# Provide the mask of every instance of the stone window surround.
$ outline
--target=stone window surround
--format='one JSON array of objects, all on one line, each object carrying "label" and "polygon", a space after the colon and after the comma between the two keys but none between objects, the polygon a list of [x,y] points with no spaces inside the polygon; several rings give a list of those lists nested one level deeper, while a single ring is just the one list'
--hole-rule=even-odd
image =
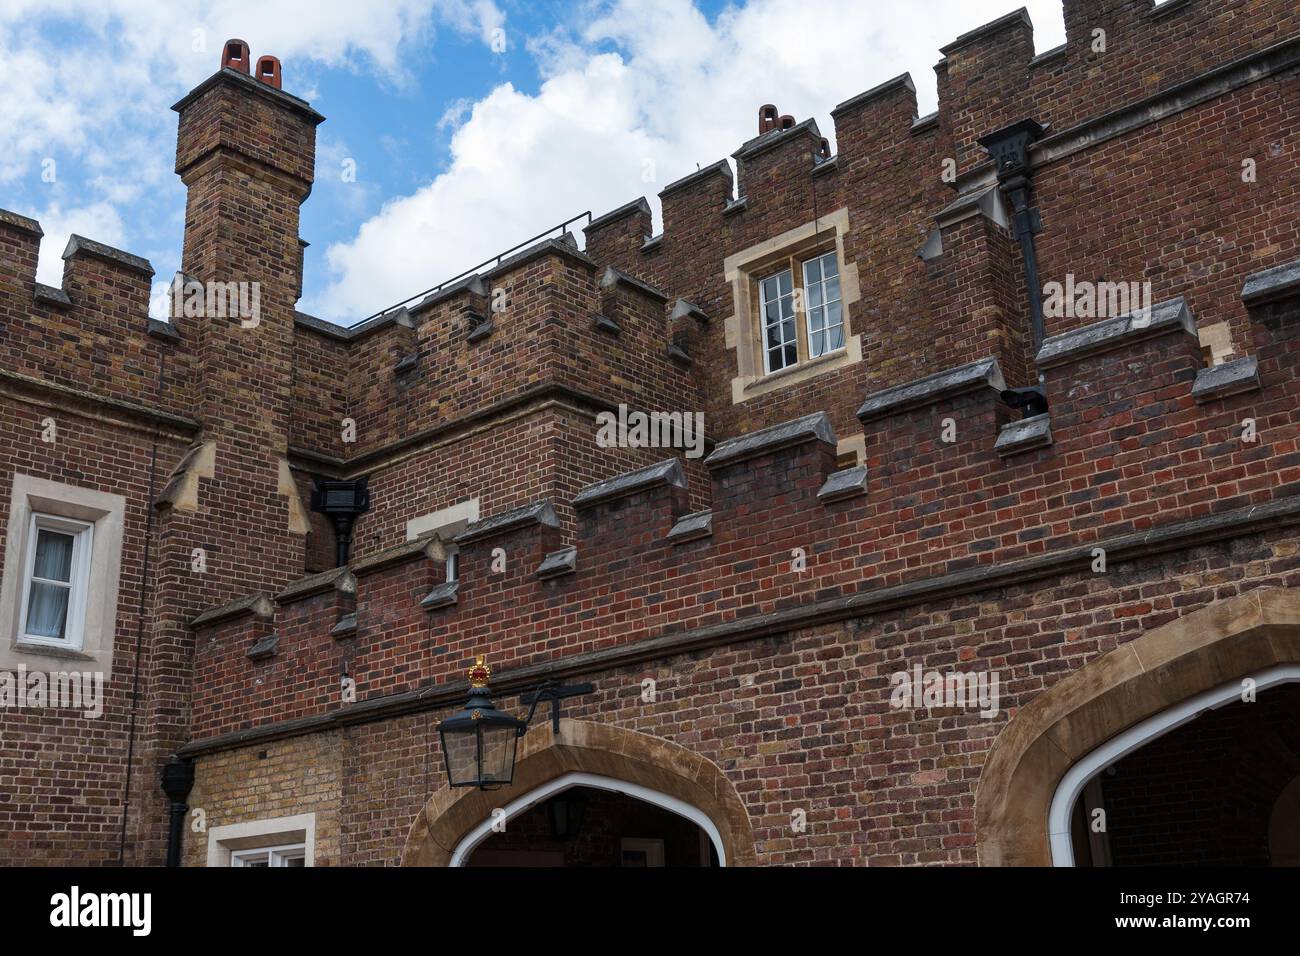
[{"label": "stone window surround", "polygon": [[[860,362],[862,358],[860,335],[853,333],[851,318],[852,306],[861,299],[857,264],[845,261],[844,238],[849,231],[848,209],[844,207],[728,257],[724,260],[724,276],[732,288],[733,312],[725,321],[725,344],[736,353],[737,375],[732,381],[732,402],[737,404],[784,387]],[[830,251],[833,245],[839,263],[845,342],[843,349],[764,375],[758,282],[791,258],[802,260]],[[802,313],[799,321],[807,321]]]},{"label": "stone window surround", "polygon": [[231,867],[231,852],[302,843],[305,847],[305,867],[314,867],[315,832],[316,826],[315,813],[302,814],[235,823],[211,828],[208,832],[206,867]]},{"label": "stone window surround", "polygon": [[[46,672],[74,665],[111,675],[120,583],[120,567],[126,499],[122,496],[18,473],[14,474],[5,542],[5,571],[0,587],[0,669],[15,670],[22,664],[30,672]],[[23,573],[27,563],[30,525],[34,512],[90,522],[94,527],[82,644],[78,650],[20,641]]]}]

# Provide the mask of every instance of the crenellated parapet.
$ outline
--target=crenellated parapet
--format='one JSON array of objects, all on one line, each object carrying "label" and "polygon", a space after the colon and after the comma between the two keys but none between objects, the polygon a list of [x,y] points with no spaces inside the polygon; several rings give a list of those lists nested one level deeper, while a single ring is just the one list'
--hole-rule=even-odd
[{"label": "crenellated parapet", "polygon": [[[444,541],[426,536],[289,589],[272,603],[255,597],[194,622],[213,680],[199,683],[200,739],[309,714],[345,714],[349,707],[376,707],[384,697],[457,680],[465,660],[487,651],[503,671],[618,652],[625,656],[702,646],[722,634],[785,628],[1048,576],[1088,574],[1100,550],[1112,565],[1300,522],[1300,378],[1293,358],[1300,347],[1300,273],[1292,266],[1252,276],[1244,288],[1252,318],[1273,355],[1246,355],[1256,375],[1204,365],[1187,302],[1177,300],[1048,339],[1038,354],[1050,410],[1020,419],[1008,408],[998,365],[992,357],[863,397],[858,413],[868,452],[865,465],[836,466],[837,432],[820,412],[720,442],[706,461],[711,509],[690,510],[687,477],[675,458],[592,483],[572,498],[577,532],[565,543],[553,503],[542,500],[474,522],[454,539],[460,555],[459,580],[445,580]],[[259,668],[320,694],[313,702],[253,681]],[[342,699],[341,671],[355,682],[356,701]],[[356,581],[355,608],[339,583]]]},{"label": "crenellated parapet", "polygon": [[[561,391],[589,397],[590,415],[621,402],[642,409],[676,409],[695,389],[687,373],[690,364],[669,352],[674,339],[665,310],[666,295],[633,275],[599,266],[568,237],[536,244],[483,271],[434,292],[423,299],[345,331],[302,315],[297,323],[298,358],[336,355],[346,382],[345,394],[312,408],[306,391],[298,409],[315,420],[301,427],[300,435],[322,442],[313,449],[346,460],[365,459],[406,437],[490,414],[495,409]],[[347,441],[338,424],[345,416],[356,423],[354,441]]]},{"label": "crenellated parapet", "polygon": [[187,417],[192,409],[191,348],[179,325],[150,320],[149,308],[155,273],[147,259],[74,234],[63,251],[64,267],[60,288],[36,282],[39,247],[43,232],[38,221],[0,209],[0,367],[36,385],[43,382],[112,401]]},{"label": "crenellated parapet", "polygon": [[[918,117],[914,82],[906,73],[845,100],[831,111],[836,155],[828,156],[816,120],[781,117],[775,107],[762,106],[757,134],[726,160],[703,165],[661,189],[662,230],[654,236],[647,202],[638,199],[594,220],[586,230],[588,255],[692,303],[715,320],[711,329],[693,331],[688,350],[703,385],[707,412],[724,437],[825,406],[839,432],[853,428],[853,406],[837,399],[895,387],[985,354],[996,359],[1009,386],[1029,386],[1036,377],[1029,301],[1047,293],[1026,286],[1011,207],[981,138],[1027,118],[1047,127],[1028,150],[1040,284],[1071,281],[1148,285],[1152,302],[1183,297],[1230,354],[1248,348],[1249,324],[1235,294],[1243,276],[1291,255],[1281,244],[1254,252],[1294,179],[1293,163],[1275,145],[1285,140],[1300,48],[1300,13],[1282,0],[1222,5],[1202,0],[1071,0],[1063,5],[1068,41],[1058,48],[1035,53],[1033,26],[1025,10],[1014,11],[957,38],[942,49],[937,112]],[[756,279],[802,256],[835,247],[859,301],[847,303],[850,331],[844,360],[769,380],[746,341],[756,337]],[[1215,241],[1190,244],[1179,237],[1187,222],[1168,214],[1168,186],[1199,183],[1195,230]],[[1089,325],[1101,314],[1073,312],[1048,318],[1047,336]],[[1248,161],[1267,173],[1243,185],[1239,166]],[[1242,112],[1263,120],[1243,139]],[[1124,174],[1135,155],[1142,156],[1143,172]],[[1233,156],[1221,170],[1210,157]]]}]

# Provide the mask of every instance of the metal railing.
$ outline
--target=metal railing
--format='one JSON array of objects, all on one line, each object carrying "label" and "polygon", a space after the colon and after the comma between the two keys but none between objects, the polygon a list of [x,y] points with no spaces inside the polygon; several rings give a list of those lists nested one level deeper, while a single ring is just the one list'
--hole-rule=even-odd
[{"label": "metal railing", "polygon": [[589,225],[593,218],[591,211],[587,210],[561,223],[490,258],[435,286],[408,297],[347,327],[349,330],[357,328],[403,307],[416,300],[420,300],[470,276],[477,273],[487,266],[497,266],[509,256],[557,232],[562,236],[567,232],[569,226],[585,218]]}]

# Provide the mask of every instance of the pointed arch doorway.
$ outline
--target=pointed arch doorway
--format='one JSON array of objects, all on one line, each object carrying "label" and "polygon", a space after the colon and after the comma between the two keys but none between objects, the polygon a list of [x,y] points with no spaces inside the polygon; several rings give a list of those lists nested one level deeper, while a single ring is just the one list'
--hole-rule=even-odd
[{"label": "pointed arch doorway", "polygon": [[980,864],[1046,866],[1074,861],[1065,849],[1068,809],[1096,768],[1228,701],[1246,677],[1264,684],[1264,694],[1279,693],[1268,688],[1291,685],[1300,657],[1300,590],[1262,588],[1210,605],[1153,630],[1088,663],[1021,708],[999,736],[984,765],[976,797],[976,842]]},{"label": "pointed arch doorway", "polygon": [[[755,849],[748,812],[729,779],[716,764],[673,742],[608,724],[562,719],[556,736],[548,725],[537,726],[522,738],[512,786],[494,791],[444,787],[427,801],[410,828],[401,861],[404,866],[462,866],[473,862],[474,855],[494,838],[493,822],[523,821],[530,813],[538,814],[547,802],[583,791],[602,801],[630,801],[650,810],[638,810],[642,828],[647,814],[663,814],[656,825],[664,829],[679,820],[701,834],[695,865],[702,865],[705,852],[725,867],[755,865]],[[643,853],[648,865],[653,865],[655,838],[629,832],[618,836],[640,842],[619,846],[619,852],[635,860]]]}]

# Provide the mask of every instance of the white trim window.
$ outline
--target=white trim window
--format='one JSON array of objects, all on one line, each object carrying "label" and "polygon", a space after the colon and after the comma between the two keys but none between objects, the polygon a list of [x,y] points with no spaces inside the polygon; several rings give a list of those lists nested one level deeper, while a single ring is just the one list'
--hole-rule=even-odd
[{"label": "white trim window", "polygon": [[230,853],[230,867],[266,868],[277,867],[306,867],[306,846],[302,843],[234,851]]},{"label": "white trim window", "polygon": [[787,269],[760,281],[760,314],[762,318],[764,363],[767,374],[798,364],[798,345],[795,318],[793,279],[791,270]]},{"label": "white trim window", "polygon": [[25,570],[23,578],[20,643],[79,649],[84,644],[86,606],[88,597],[94,526],[91,522],[34,512],[31,517]]},{"label": "white trim window", "polygon": [[804,262],[803,267],[809,355],[814,358],[843,348],[845,343],[842,301],[836,251],[832,251],[824,255]]}]

